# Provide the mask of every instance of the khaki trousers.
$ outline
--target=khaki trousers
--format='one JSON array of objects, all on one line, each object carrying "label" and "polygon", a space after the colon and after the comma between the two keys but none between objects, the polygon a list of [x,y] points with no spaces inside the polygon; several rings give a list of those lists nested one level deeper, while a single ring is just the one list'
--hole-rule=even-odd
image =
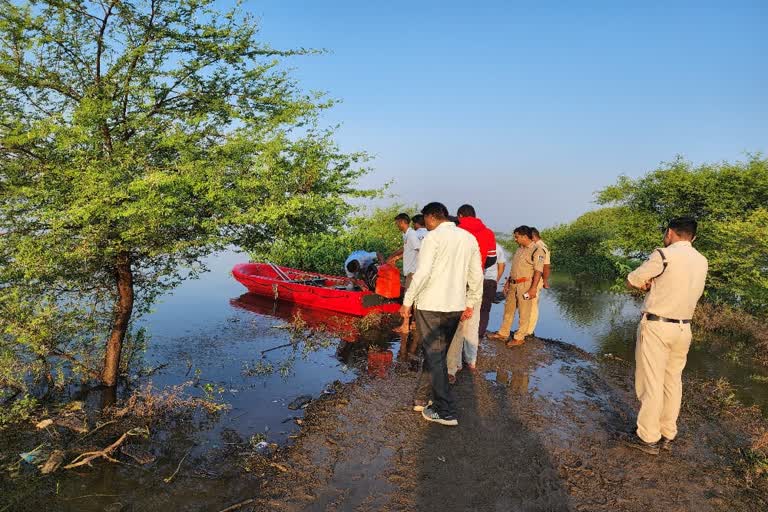
[{"label": "khaki trousers", "polygon": [[534,333],[538,321],[539,315],[539,297],[543,288],[543,282],[544,281],[540,280],[538,286],[538,291],[536,300],[532,302],[531,309],[531,316],[530,314],[528,333],[529,335]]},{"label": "khaki trousers", "polygon": [[516,284],[512,287],[507,295],[502,323],[499,329],[498,334],[505,337],[509,336],[512,324],[514,320],[515,312],[519,310],[519,322],[518,329],[515,333],[514,338],[522,341],[529,332],[531,312],[534,303],[538,303],[538,293],[536,298],[527,300],[523,298],[523,294],[527,292],[530,286],[527,282]]},{"label": "khaki trousers", "polygon": [[637,329],[635,384],[637,396],[641,403],[637,421],[637,434],[644,442],[655,443],[663,436],[668,439],[674,439],[677,434],[677,421],[680,411],[682,395],[682,371],[685,366],[692,336],[690,324],[673,323],[658,321],[649,321],[643,318]]}]

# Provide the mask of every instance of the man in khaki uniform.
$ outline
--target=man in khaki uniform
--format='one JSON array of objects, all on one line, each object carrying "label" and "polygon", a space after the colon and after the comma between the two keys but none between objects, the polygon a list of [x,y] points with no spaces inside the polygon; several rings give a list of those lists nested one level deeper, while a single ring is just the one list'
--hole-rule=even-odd
[{"label": "man in khaki uniform", "polygon": [[626,441],[629,446],[654,455],[659,453],[660,448],[669,449],[677,434],[677,420],[681,406],[682,390],[682,373],[691,341],[691,321],[697,303],[703,292],[708,266],[707,259],[691,246],[696,237],[697,223],[692,217],[673,218],[665,230],[664,241],[665,248],[654,251],[648,260],[628,275],[627,283],[630,287],[648,292],[642,308],[643,316],[637,330],[635,384],[637,395],[641,405],[637,420],[637,435]]},{"label": "man in khaki uniform", "polygon": [[[538,299],[539,284],[543,273],[544,258],[538,246],[533,243],[531,228],[527,226],[520,226],[514,230],[514,238],[519,247],[513,256],[510,268],[510,275],[504,286],[504,292],[507,296],[502,324],[498,332],[488,338],[507,342],[507,348],[521,345],[525,342],[525,338],[529,333],[529,328],[532,306]],[[516,311],[519,311],[519,326],[514,335],[513,340],[509,340],[510,332]]]},{"label": "man in khaki uniform", "polygon": [[[549,288],[548,278],[549,279],[551,264],[551,254],[548,247],[541,238],[538,230],[534,227],[531,227],[532,239],[541,252],[537,252],[537,256],[541,256],[543,251],[544,262],[542,278],[539,282],[538,290],[540,292],[542,288]],[[533,335],[538,321],[539,313],[539,300],[538,299],[532,303],[531,314],[529,325],[529,335]]]}]

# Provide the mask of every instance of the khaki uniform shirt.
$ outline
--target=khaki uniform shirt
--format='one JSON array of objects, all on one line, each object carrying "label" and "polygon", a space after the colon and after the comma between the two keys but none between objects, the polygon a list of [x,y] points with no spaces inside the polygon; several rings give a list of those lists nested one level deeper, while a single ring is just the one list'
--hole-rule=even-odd
[{"label": "khaki uniform shirt", "polygon": [[535,271],[543,272],[544,262],[546,258],[543,251],[534,243],[532,243],[527,247],[519,247],[512,258],[510,273],[510,277],[512,280],[524,278],[532,279]]},{"label": "khaki uniform shirt", "polygon": [[662,249],[667,260],[667,266],[665,270],[662,257],[658,251],[654,251],[648,260],[628,275],[628,280],[633,286],[642,287],[646,282],[651,281],[651,287],[644,301],[642,311],[671,319],[688,320],[692,318],[698,301],[703,293],[708,267],[707,259],[702,255],[687,241],[680,241]]},{"label": "khaki uniform shirt", "polygon": [[543,250],[545,254],[544,265],[551,265],[550,256],[550,251],[548,247],[543,240],[539,239],[541,240],[538,241],[534,243]]}]

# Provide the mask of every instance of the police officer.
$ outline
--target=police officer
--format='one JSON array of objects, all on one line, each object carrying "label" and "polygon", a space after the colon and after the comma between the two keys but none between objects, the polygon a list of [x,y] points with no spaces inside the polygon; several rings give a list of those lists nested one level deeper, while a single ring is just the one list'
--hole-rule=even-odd
[{"label": "police officer", "polygon": [[[545,242],[541,239],[540,234],[537,228],[531,227],[533,241],[539,249],[534,257],[543,258],[543,269],[542,278],[539,282],[539,292],[544,288],[549,288],[549,278],[551,270],[551,253]],[[538,321],[539,313],[539,300],[532,302],[532,308],[529,326],[529,335],[533,335]]]},{"label": "police officer", "polygon": [[696,237],[697,221],[689,217],[671,219],[664,233],[664,248],[655,250],[646,262],[628,275],[627,283],[629,287],[647,292],[642,309],[642,317],[637,331],[635,383],[636,392],[641,405],[638,415],[636,435],[625,441],[629,446],[656,456],[660,449],[670,449],[677,434],[677,421],[681,405],[682,391],[682,373],[691,341],[691,321],[697,303],[703,292],[708,266],[707,259],[691,246]]},{"label": "police officer", "polygon": [[[502,324],[497,333],[489,336],[490,339],[505,341],[508,347],[520,346],[525,343],[525,338],[529,333],[530,317],[533,304],[537,302],[539,286],[543,273],[544,258],[539,253],[539,248],[533,243],[531,227],[525,226],[520,226],[514,230],[514,238],[519,247],[512,258],[510,275],[504,286],[504,291],[507,296]],[[519,326],[512,339],[509,341],[510,331],[516,311],[519,311]]]}]

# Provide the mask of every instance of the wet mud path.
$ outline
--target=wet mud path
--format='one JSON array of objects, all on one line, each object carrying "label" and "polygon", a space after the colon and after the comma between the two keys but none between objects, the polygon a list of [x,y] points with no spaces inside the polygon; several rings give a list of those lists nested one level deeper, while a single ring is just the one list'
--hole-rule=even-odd
[{"label": "wet mud path", "polygon": [[452,428],[429,423],[409,409],[417,376],[406,364],[396,365],[387,378],[361,377],[338,395],[313,403],[307,411],[304,427],[295,444],[278,455],[283,468],[252,503],[241,509],[285,511],[642,511],[676,511],[767,510],[765,478],[751,479],[742,454],[765,432],[765,423],[755,410],[730,409],[710,383],[687,381],[679,440],[673,452],[654,457],[625,448],[618,439],[633,428],[635,402],[631,386],[631,366],[621,360],[596,360],[590,355],[560,342],[537,340],[512,351],[492,342],[483,345],[477,375],[462,371],[454,388],[459,401],[460,425]]}]

